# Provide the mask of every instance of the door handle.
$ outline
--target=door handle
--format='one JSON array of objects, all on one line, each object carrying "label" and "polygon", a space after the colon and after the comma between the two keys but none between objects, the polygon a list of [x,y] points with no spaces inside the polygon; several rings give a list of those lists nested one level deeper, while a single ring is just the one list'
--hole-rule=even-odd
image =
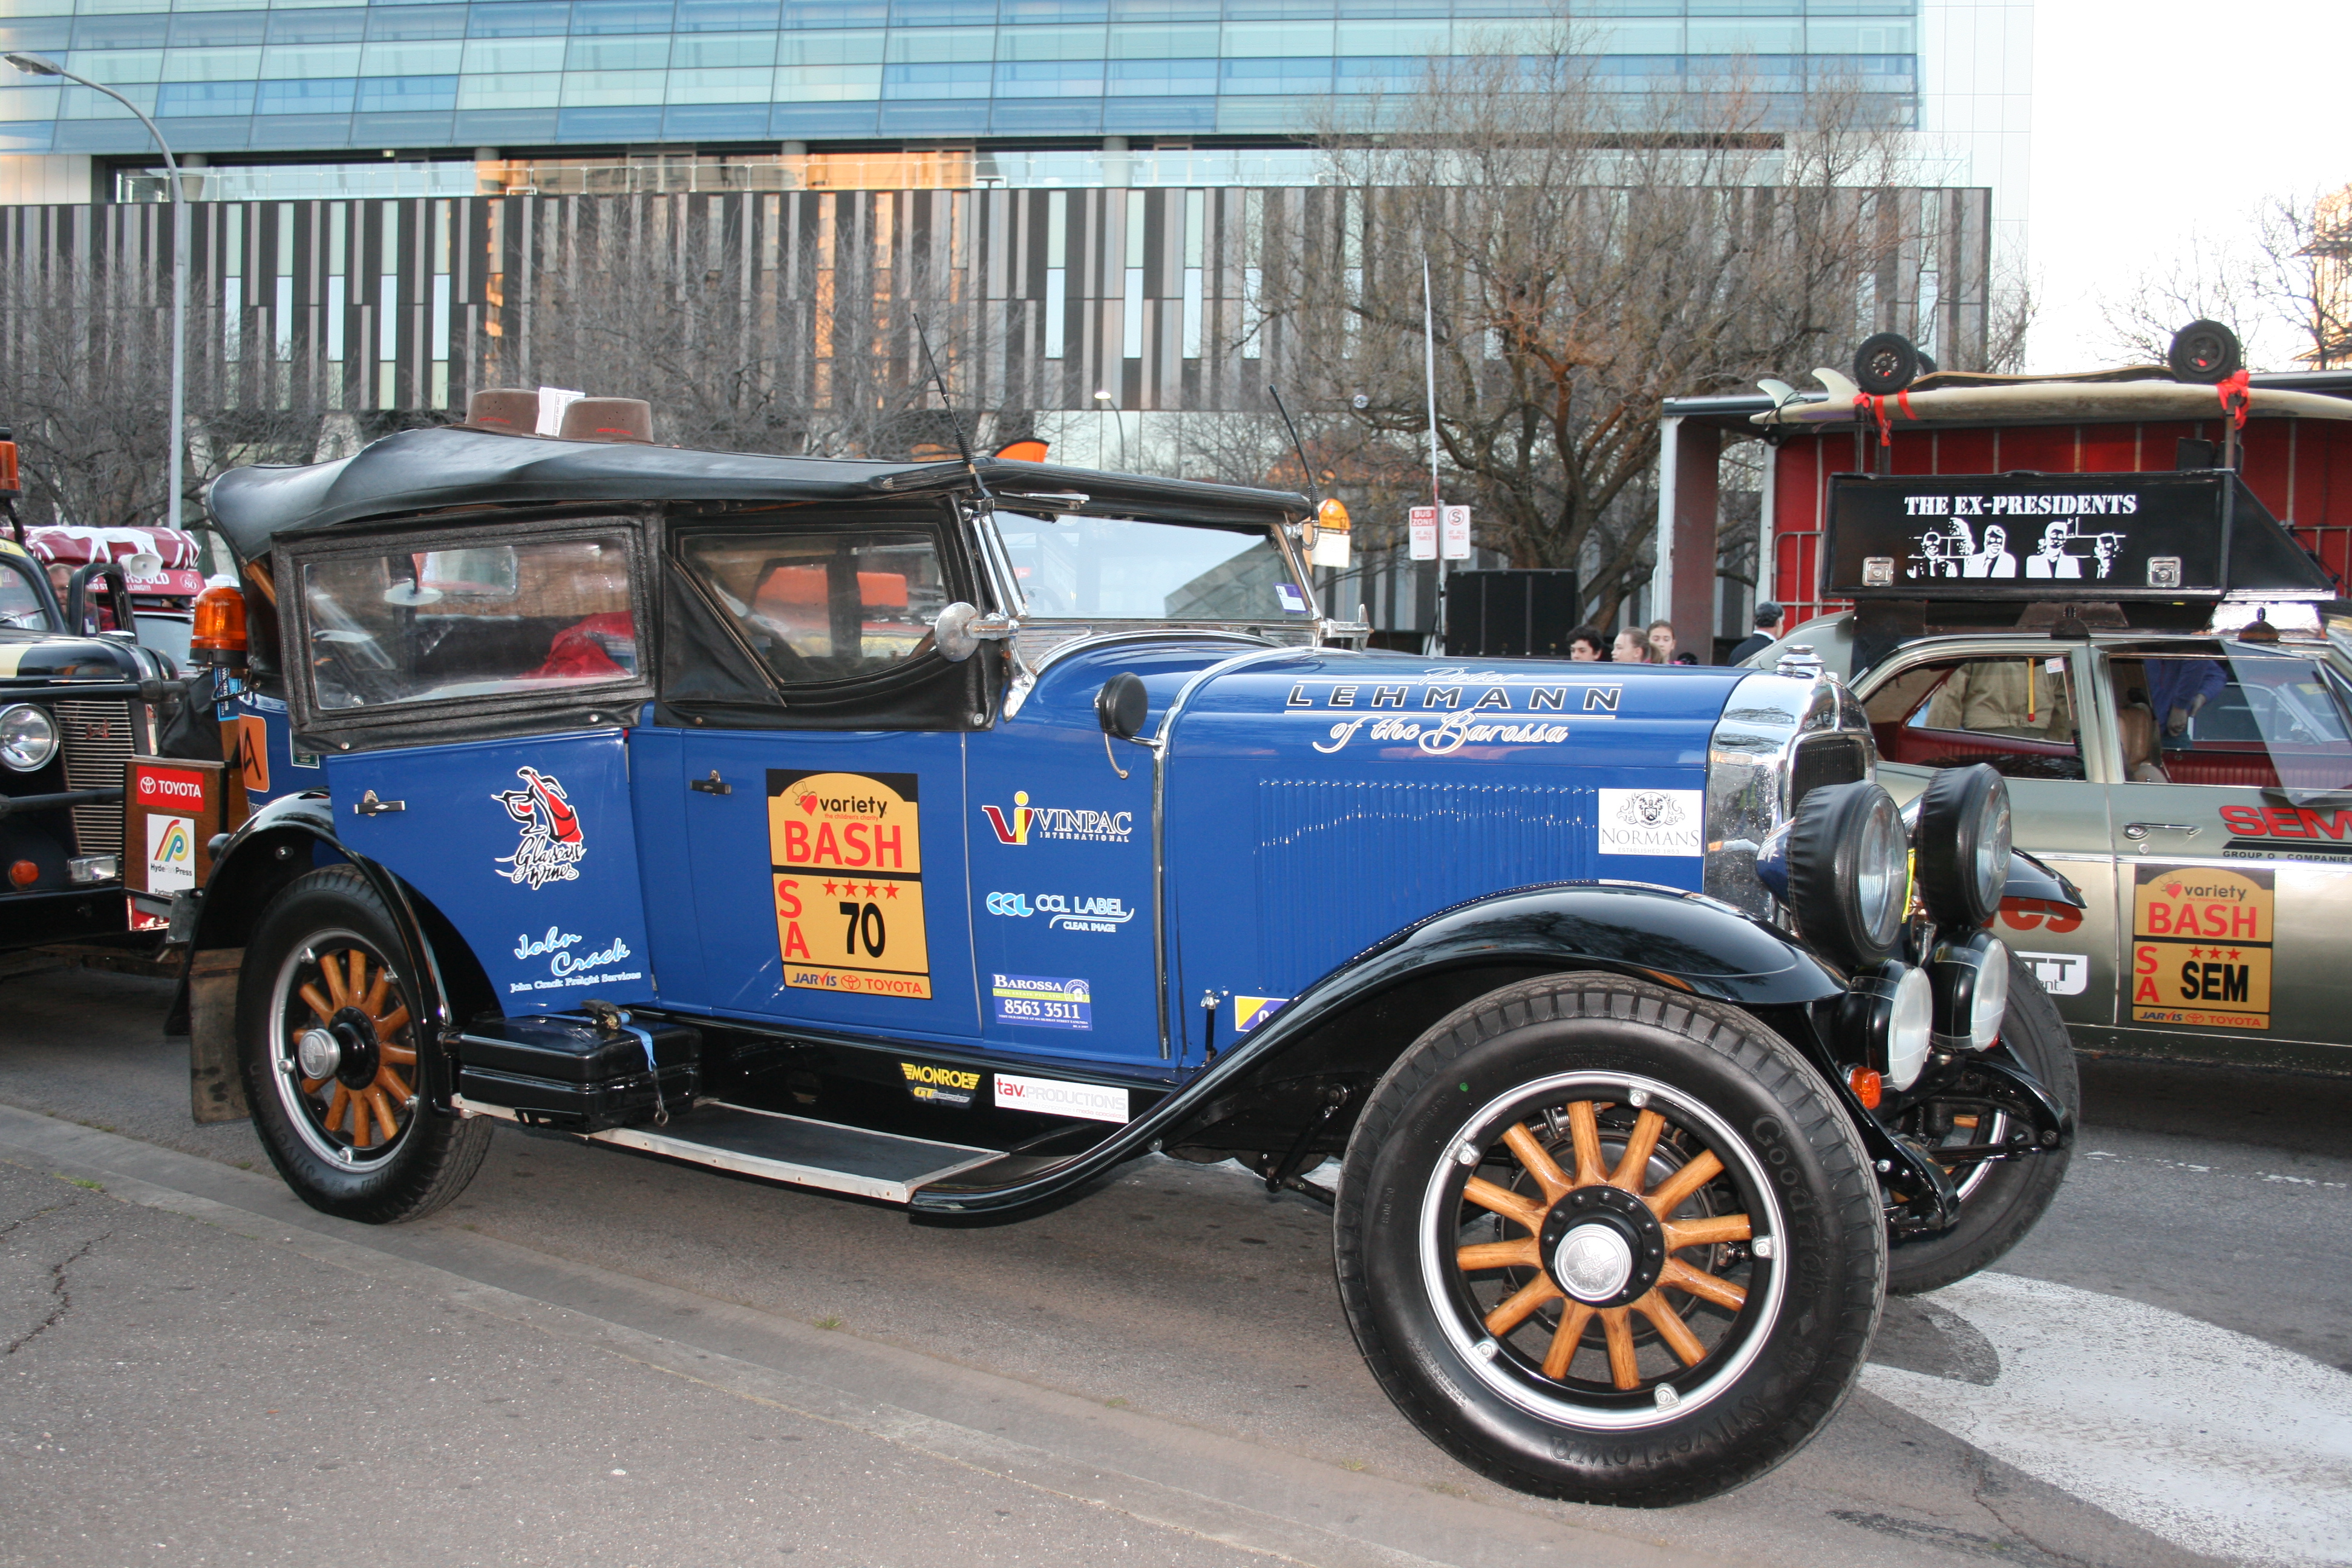
[{"label": "door handle", "polygon": [[731,785],[725,782],[717,770],[712,769],[706,779],[689,780],[689,786],[691,790],[714,795],[731,795]]},{"label": "door handle", "polygon": [[2123,831],[2125,837],[2136,842],[2145,840],[2152,830],[2164,830],[2182,833],[2192,838],[2200,835],[2201,828],[2199,825],[2168,823],[2133,822],[2126,825]]},{"label": "door handle", "polygon": [[364,816],[372,816],[383,814],[405,812],[404,800],[380,800],[375,791],[370,789],[354,806],[355,814]]}]

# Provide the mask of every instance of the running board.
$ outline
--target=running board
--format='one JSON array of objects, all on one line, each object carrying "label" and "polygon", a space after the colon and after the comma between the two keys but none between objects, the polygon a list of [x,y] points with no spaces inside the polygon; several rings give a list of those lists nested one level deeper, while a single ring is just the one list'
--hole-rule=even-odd
[{"label": "running board", "polygon": [[[905,1205],[921,1185],[1003,1158],[1001,1151],[922,1140],[714,1101],[705,1101],[662,1127],[641,1125],[604,1130],[579,1136],[767,1180]],[[507,1109],[462,1101],[462,1110],[512,1121],[519,1119]]]}]

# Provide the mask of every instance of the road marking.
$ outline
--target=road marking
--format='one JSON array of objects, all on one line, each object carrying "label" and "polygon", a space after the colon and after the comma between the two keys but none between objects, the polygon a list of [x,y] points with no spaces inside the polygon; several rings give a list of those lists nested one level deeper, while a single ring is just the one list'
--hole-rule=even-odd
[{"label": "road marking", "polygon": [[1990,1386],[1976,1386],[1874,1363],[1864,1369],[1863,1386],[1981,1449],[2123,1519],[2191,1549],[2238,1562],[2289,1564],[2352,1563],[2352,1375],[2247,1336],[2143,1303],[2011,1274],[1983,1273],[1924,1298],[1968,1321],[1997,1349],[2001,1370]]},{"label": "road marking", "polygon": [[2215,1175],[2236,1180],[2252,1179],[2269,1183],[2281,1183],[2336,1190],[2352,1189],[2352,1183],[2258,1171],[2248,1173],[2227,1171],[2207,1164],[2165,1159],[2160,1157],[2118,1155],[2101,1149],[2084,1152],[2083,1158],[2114,1163],[2140,1163],[2170,1171]]}]

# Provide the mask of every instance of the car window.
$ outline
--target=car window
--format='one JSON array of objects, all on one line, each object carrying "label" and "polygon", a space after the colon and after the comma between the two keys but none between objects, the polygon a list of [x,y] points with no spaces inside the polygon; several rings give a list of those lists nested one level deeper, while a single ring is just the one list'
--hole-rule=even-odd
[{"label": "car window", "polygon": [[0,559],[0,626],[40,630],[52,629],[47,606],[27,569],[19,563],[21,558]]},{"label": "car window", "polygon": [[929,624],[950,599],[936,537],[927,530],[903,527],[706,533],[683,538],[678,550],[687,570],[710,592],[772,674],[784,684],[816,684],[859,678],[890,670],[933,647]]},{"label": "car window", "polygon": [[2335,688],[2308,658],[2230,647],[2209,652],[2156,653],[2113,660],[2125,777],[2133,782],[2320,790],[2352,788],[2352,730]]},{"label": "car window", "polygon": [[1041,517],[999,511],[994,519],[1032,617],[1271,622],[1308,614],[1308,602],[1268,528],[1226,529],[1078,515]]},{"label": "car window", "polygon": [[2072,665],[2063,655],[2021,654],[1937,660],[1904,669],[1872,693],[1865,705],[1884,761],[1937,768],[1987,763],[2011,777],[2083,779]]},{"label": "car window", "polygon": [[[567,689],[634,679],[640,657],[631,600],[628,540],[615,534],[543,540],[457,552],[399,552],[335,556],[303,563],[301,579],[316,706],[323,712],[398,703]],[[452,557],[468,557],[469,571],[453,571]]]}]

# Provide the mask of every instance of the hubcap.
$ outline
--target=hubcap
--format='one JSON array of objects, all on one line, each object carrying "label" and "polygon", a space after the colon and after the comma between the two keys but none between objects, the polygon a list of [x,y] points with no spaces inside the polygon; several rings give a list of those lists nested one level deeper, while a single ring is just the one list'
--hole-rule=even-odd
[{"label": "hubcap", "polygon": [[298,1065],[303,1076],[312,1079],[322,1079],[335,1075],[341,1061],[341,1045],[327,1029],[314,1027],[302,1032],[296,1049]]},{"label": "hubcap", "polygon": [[1633,1275],[1633,1249],[1620,1230],[1601,1222],[1575,1226],[1570,1231],[1554,1253],[1553,1274],[1570,1296],[1586,1303],[1600,1304],[1618,1294]]},{"label": "hubcap", "polygon": [[277,1089],[299,1134],[316,1153],[339,1164],[380,1158],[399,1144],[415,1120],[415,1026],[391,970],[361,938],[348,931],[321,931],[309,945],[288,955],[277,983],[274,1013],[278,1027]]}]

